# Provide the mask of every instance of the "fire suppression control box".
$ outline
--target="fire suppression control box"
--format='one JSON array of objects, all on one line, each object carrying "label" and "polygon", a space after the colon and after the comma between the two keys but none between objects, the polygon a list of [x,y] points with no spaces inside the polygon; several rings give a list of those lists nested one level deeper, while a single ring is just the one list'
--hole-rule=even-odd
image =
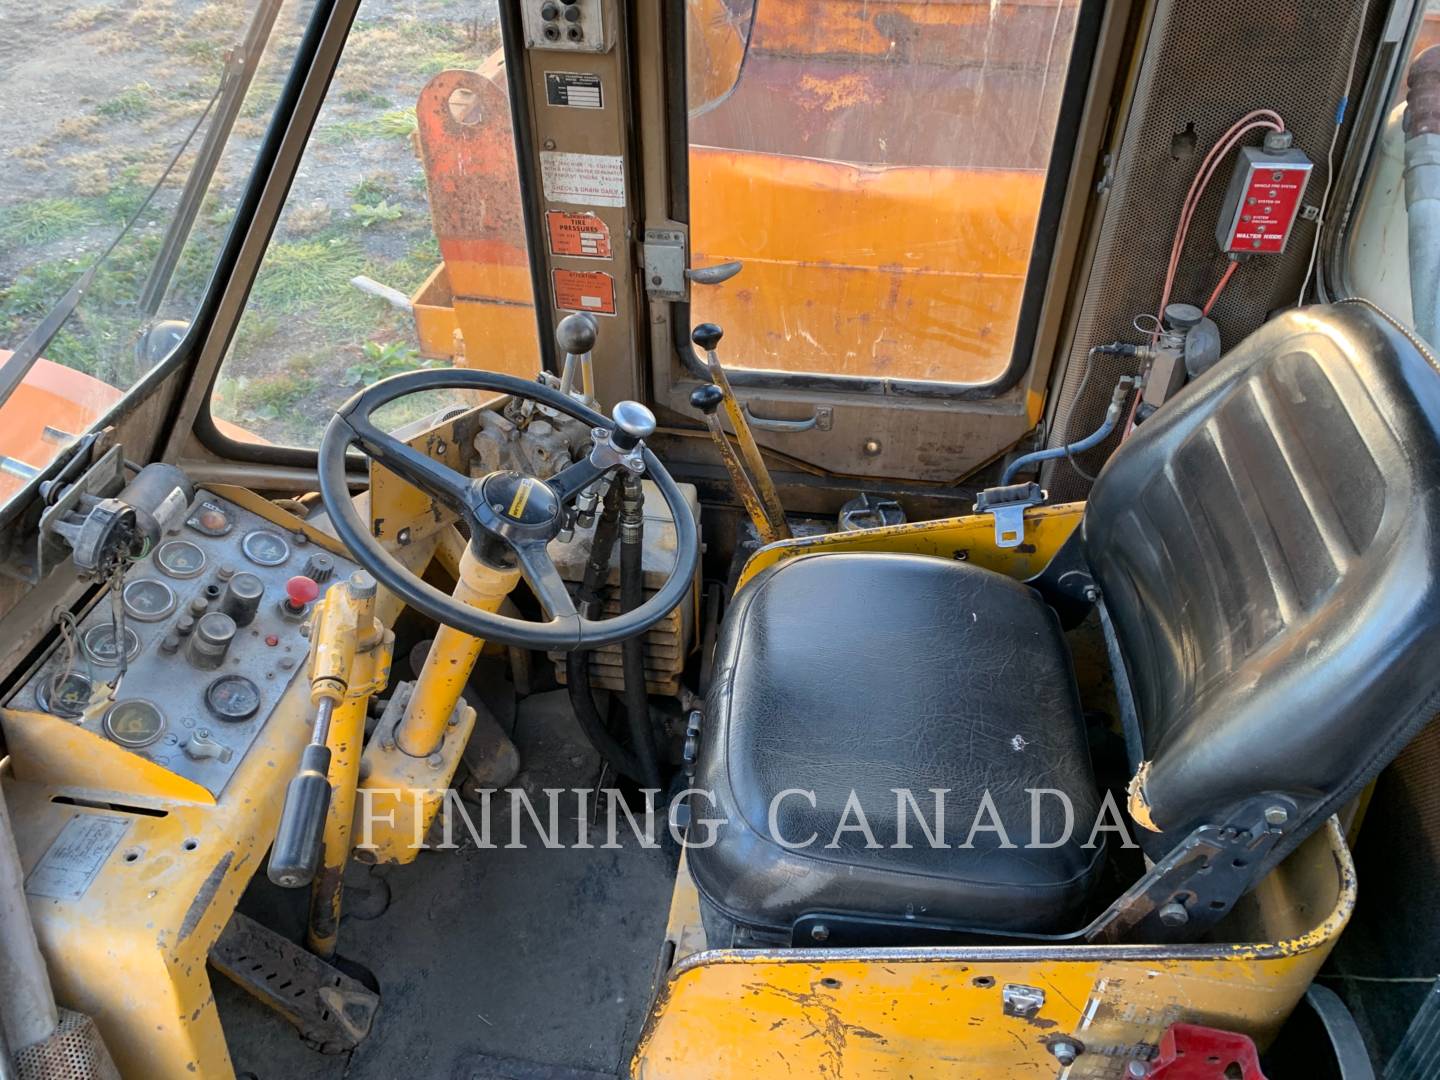
[{"label": "fire suppression control box", "polygon": [[1263,147],[1244,147],[1240,149],[1234,172],[1225,194],[1217,224],[1217,241],[1224,254],[1283,254],[1302,204],[1302,199],[1314,165],[1304,152],[1292,146],[1288,132],[1269,133]]}]

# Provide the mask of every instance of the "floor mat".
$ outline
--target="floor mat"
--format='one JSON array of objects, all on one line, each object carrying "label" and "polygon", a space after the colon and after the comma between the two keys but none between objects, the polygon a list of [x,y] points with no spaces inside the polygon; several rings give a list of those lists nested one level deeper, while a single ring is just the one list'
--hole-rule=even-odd
[{"label": "floor mat", "polygon": [[[341,954],[368,967],[380,981],[382,1002],[371,1037],[350,1055],[328,1058],[305,1048],[291,1028],[222,977],[213,975],[217,1001],[237,1072],[268,1080],[305,1076],[323,1080],[391,1080],[395,1077],[511,1078],[499,1066],[580,1070],[576,1077],[623,1075],[644,1014],[662,941],[677,855],[673,842],[647,850],[630,831],[623,812],[617,813],[619,847],[607,848],[606,814],[583,828],[590,847],[577,851],[576,797],[560,802],[562,848],[548,849],[540,842],[536,824],[520,809],[520,847],[506,847],[512,838],[509,800],[497,795],[492,804],[491,849],[480,850],[461,826],[454,832],[458,850],[423,852],[412,866],[379,869],[390,887],[391,901],[383,915],[372,920],[345,919],[340,936]],[[547,829],[544,789],[593,788],[601,770],[598,758],[580,734],[562,691],[529,697],[519,705],[514,734],[524,768],[513,786],[525,789]],[[303,896],[268,894],[261,874],[243,906],[276,908],[260,917],[279,931],[299,935]],[[520,1072],[517,1077],[566,1077],[566,1073]]]}]

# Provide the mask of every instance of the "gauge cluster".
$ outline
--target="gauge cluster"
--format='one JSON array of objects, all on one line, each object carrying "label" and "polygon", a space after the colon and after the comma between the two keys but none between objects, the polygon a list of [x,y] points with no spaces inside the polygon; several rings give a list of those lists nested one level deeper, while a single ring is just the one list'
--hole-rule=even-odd
[{"label": "gauge cluster", "polygon": [[309,644],[302,631],[309,612],[287,602],[286,582],[294,576],[310,576],[324,589],[332,578],[348,576],[354,565],[317,547],[302,533],[292,532],[211,493],[200,491],[183,519],[126,572],[118,598],[107,589],[5,703],[8,708],[42,711],[63,718],[199,784],[218,797],[291,681],[306,668]]}]

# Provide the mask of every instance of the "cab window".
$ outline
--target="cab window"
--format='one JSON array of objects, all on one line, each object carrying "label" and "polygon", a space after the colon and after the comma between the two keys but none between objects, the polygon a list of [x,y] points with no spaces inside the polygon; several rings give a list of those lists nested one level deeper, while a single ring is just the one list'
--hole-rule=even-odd
[{"label": "cab window", "polygon": [[746,268],[724,285],[692,289],[693,319],[725,325],[734,365],[759,370],[974,384],[999,379],[1011,360],[1080,4],[1078,0],[831,0],[823,5],[732,0],[689,0],[688,14],[691,243],[696,266],[741,259]]},{"label": "cab window", "polygon": [[[517,370],[535,371],[539,365],[528,254],[525,248],[496,0],[442,0],[422,5],[362,3],[212,394],[211,411],[221,434],[242,441],[315,448],[334,409],[362,387],[390,375],[432,365],[466,364],[465,323],[472,314],[485,331],[469,333],[472,349],[498,350],[499,319]],[[485,170],[484,202],[457,210],[427,186],[426,156],[443,161],[436,174],[470,176]],[[422,395],[387,409],[376,418],[393,427],[421,418],[459,395]],[[484,256],[467,258],[458,229],[482,230]],[[497,366],[493,351],[476,352],[476,366]],[[456,154],[467,154],[465,168],[454,167]]]},{"label": "cab window", "polygon": [[0,66],[0,436],[0,506],[8,502],[174,352],[200,305],[313,6],[313,0],[249,0],[238,2],[115,1],[92,4],[22,5],[0,17],[5,36],[4,64]]}]

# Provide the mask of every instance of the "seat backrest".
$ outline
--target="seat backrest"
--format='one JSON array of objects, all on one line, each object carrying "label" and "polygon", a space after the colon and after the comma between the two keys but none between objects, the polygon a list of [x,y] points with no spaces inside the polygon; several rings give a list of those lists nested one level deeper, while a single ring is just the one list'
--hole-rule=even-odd
[{"label": "seat backrest", "polygon": [[1137,823],[1160,834],[1148,847],[1165,847],[1201,824],[1221,825],[1260,798],[1277,794],[1297,807],[1271,862],[1293,847],[1383,768],[1440,705],[1440,371],[1424,346],[1367,302],[1349,301],[1291,311],[1263,326],[1142,426],[1114,453],[1094,486],[1083,522],[1086,556],[1102,594],[1128,678],[1141,746],[1129,807]]}]

